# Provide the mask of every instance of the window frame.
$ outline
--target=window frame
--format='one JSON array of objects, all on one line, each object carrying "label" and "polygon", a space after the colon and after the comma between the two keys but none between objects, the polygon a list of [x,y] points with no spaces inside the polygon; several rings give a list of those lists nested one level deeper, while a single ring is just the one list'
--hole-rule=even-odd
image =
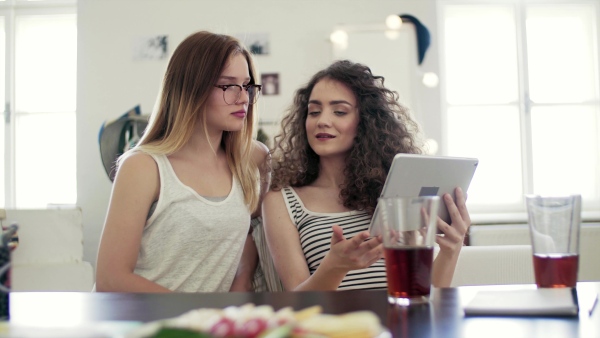
[{"label": "window frame", "polygon": [[15,55],[16,17],[22,15],[40,15],[77,14],[77,0],[40,0],[36,1],[20,0],[6,0],[0,2],[0,17],[4,17],[5,44],[5,99],[2,119],[4,123],[4,183],[4,208],[16,208],[16,198],[17,194],[16,179],[16,125],[17,115],[22,114],[29,114],[24,112],[17,112],[15,108],[16,97],[15,88]]},{"label": "window frame", "polygon": [[[589,0],[437,0],[436,6],[438,22],[440,87],[441,127],[441,141],[440,150],[442,154],[447,154],[448,131],[449,117],[447,113],[449,108],[461,106],[450,104],[447,99],[446,66],[446,57],[444,53],[446,44],[444,32],[445,27],[444,6],[449,5],[472,5],[483,6],[497,5],[512,6],[515,14],[516,43],[517,56],[518,102],[509,103],[518,105],[519,112],[521,141],[521,162],[522,190],[525,194],[533,190],[533,171],[532,126],[531,115],[532,107],[539,106],[529,99],[529,80],[526,22],[528,5],[575,5],[580,4],[593,6],[595,14],[595,44],[596,58],[594,64],[596,70],[600,70],[600,5],[599,1]],[[479,205],[470,207],[473,223],[482,224],[515,223],[527,222],[525,203],[517,205]],[[582,220],[587,221],[600,221],[600,204],[598,200],[589,201],[582,209]],[[592,105],[600,110],[600,96],[597,92],[596,100],[578,103],[577,106]],[[565,103],[555,103],[549,104],[545,103],[540,106],[561,106]],[[600,112],[599,110],[597,130],[600,134]],[[600,76],[596,77],[596,82],[599,89]]]}]

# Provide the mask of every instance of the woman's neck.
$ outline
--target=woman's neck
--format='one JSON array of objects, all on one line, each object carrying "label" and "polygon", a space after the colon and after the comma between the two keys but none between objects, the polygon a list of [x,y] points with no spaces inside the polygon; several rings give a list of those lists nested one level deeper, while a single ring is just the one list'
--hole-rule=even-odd
[{"label": "woman's neck", "polygon": [[314,185],[339,188],[345,181],[344,173],[345,165],[345,158],[341,157],[321,157],[319,167],[320,165],[319,175],[315,181]]},{"label": "woman's neck", "polygon": [[207,135],[203,132],[195,132],[188,141],[180,150],[181,153],[187,153],[196,155],[200,154],[208,159],[209,159],[213,156],[217,156],[222,151],[221,147],[221,143],[223,132],[215,133]]}]

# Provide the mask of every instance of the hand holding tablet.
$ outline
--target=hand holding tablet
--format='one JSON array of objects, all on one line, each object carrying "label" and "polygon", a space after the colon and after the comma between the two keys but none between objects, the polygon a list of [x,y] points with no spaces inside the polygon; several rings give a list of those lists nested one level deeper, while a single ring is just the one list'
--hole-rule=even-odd
[{"label": "hand holding tablet", "polygon": [[[436,195],[442,197],[445,193],[449,193],[455,201],[456,199],[454,192],[455,188],[459,187],[466,193],[475,172],[479,161],[475,158],[405,154],[402,153],[395,155],[380,197],[401,197],[432,196]],[[439,206],[438,216],[448,224],[451,222],[446,205],[443,201]],[[378,213],[376,208],[369,230],[372,236],[377,236],[380,232],[373,226]]]}]

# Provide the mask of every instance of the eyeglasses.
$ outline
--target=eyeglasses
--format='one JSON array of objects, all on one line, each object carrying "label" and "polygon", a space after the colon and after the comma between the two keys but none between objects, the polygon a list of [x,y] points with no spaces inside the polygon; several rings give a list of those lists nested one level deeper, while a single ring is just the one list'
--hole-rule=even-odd
[{"label": "eyeglasses", "polygon": [[246,90],[249,100],[249,104],[255,104],[260,94],[263,85],[252,84],[244,85],[230,84],[228,85],[215,85],[215,87],[223,89],[223,97],[226,104],[231,105],[237,104],[241,96],[242,89]]}]

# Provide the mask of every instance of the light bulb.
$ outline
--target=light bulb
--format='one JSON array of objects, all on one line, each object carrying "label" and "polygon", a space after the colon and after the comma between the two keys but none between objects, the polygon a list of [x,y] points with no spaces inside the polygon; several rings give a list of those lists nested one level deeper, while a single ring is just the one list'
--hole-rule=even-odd
[{"label": "light bulb", "polygon": [[423,75],[422,81],[425,86],[431,88],[435,88],[439,84],[439,80],[438,75],[432,72],[428,72]]},{"label": "light bulb", "polygon": [[399,30],[402,24],[402,19],[397,15],[388,15],[385,21],[388,28],[392,30]]},{"label": "light bulb", "polygon": [[346,31],[342,30],[337,30],[333,32],[332,32],[330,36],[330,41],[335,44],[343,46],[343,45],[347,45],[348,39],[348,35]]}]

